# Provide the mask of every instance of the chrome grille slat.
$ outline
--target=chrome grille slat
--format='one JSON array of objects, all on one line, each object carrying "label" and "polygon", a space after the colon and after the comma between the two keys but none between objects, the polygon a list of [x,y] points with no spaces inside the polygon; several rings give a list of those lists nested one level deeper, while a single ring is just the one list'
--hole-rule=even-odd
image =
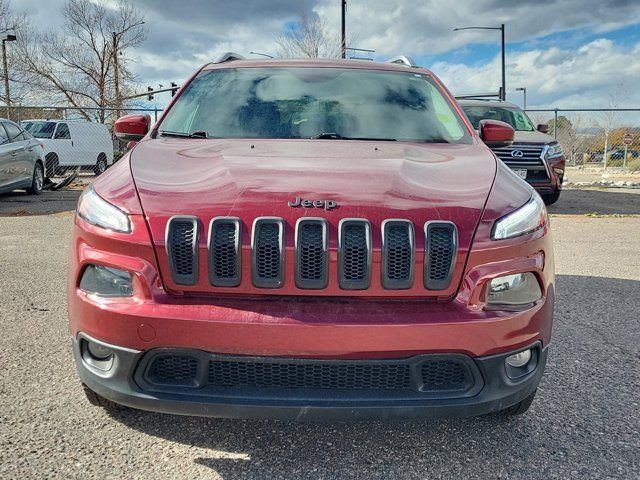
[{"label": "chrome grille slat", "polygon": [[169,219],[166,229],[165,238],[165,242],[171,275],[174,282],[179,285],[195,285],[198,280],[198,246],[199,222],[196,217],[188,216],[177,216]]},{"label": "chrome grille slat", "polygon": [[259,217],[254,221],[252,235],[252,263],[251,268],[253,285],[259,288],[281,288],[284,282],[284,222],[282,218],[274,217]]},{"label": "chrome grille slat", "polygon": [[372,254],[371,227],[369,221],[365,219],[342,219],[339,225],[339,243],[338,262],[339,282],[340,288],[348,290],[363,290],[369,288],[370,284],[371,262]]},{"label": "chrome grille slat", "polygon": [[458,241],[456,226],[452,222],[437,221],[425,222],[424,233],[425,231],[425,251],[424,280],[425,288],[432,290],[443,290],[449,287],[451,280],[457,255]]},{"label": "chrome grille slat", "polygon": [[396,219],[389,219],[382,222],[382,284],[385,289],[409,289],[413,284],[414,278],[415,256],[415,237],[413,224],[410,220]]},{"label": "chrome grille slat", "polygon": [[234,287],[239,285],[241,281],[241,246],[242,228],[240,219],[236,217],[215,217],[210,223],[208,244],[209,260],[209,280],[212,286],[230,287]]},{"label": "chrome grille slat", "polygon": [[325,289],[328,283],[329,239],[328,223],[325,219],[317,218],[300,218],[296,224],[295,257],[295,282],[297,287],[303,289]]}]

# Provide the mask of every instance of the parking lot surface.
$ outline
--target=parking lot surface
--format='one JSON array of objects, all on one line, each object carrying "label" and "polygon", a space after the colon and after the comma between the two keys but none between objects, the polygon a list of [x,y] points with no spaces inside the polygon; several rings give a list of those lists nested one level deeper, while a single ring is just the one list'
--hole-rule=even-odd
[{"label": "parking lot surface", "polygon": [[555,243],[558,293],[553,341],[547,369],[531,410],[526,415],[508,420],[498,415],[442,421],[307,424],[264,421],[239,421],[173,416],[136,411],[109,412],[91,406],[83,396],[74,368],[65,313],[65,267],[73,205],[80,190],[52,194],[46,207],[37,207],[20,194],[0,196],[0,449],[0,478],[148,478],[281,479],[504,478],[640,478],[640,191],[568,190],[551,210]]}]

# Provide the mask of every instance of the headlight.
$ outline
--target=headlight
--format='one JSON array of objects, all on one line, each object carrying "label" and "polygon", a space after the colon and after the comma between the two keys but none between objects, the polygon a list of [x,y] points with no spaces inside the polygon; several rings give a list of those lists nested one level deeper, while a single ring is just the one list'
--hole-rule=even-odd
[{"label": "headlight", "polygon": [[551,145],[550,145],[547,151],[546,156],[548,159],[556,158],[564,155],[563,154],[562,148],[560,144],[553,144]]},{"label": "headlight", "polygon": [[129,216],[113,205],[104,200],[90,187],[84,191],[79,200],[77,214],[82,218],[88,222],[99,227],[119,232],[130,233],[131,229]]},{"label": "headlight", "polygon": [[535,275],[530,272],[526,272],[494,278],[489,284],[487,298],[487,303],[493,305],[521,306],[531,304],[541,299],[542,293],[538,282]]},{"label": "headlight", "polygon": [[510,238],[520,236],[537,230],[545,226],[548,220],[546,208],[543,201],[537,193],[534,193],[531,199],[523,206],[511,213],[506,215],[495,222],[492,234],[492,239],[497,240]]}]

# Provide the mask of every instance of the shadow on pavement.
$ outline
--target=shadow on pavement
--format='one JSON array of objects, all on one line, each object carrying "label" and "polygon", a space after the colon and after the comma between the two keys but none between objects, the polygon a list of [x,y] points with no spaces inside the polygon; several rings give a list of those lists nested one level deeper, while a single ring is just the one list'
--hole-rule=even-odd
[{"label": "shadow on pavement", "polygon": [[21,216],[44,215],[66,212],[70,212],[75,210],[78,198],[82,191],[81,187],[61,190],[57,191],[45,191],[40,195],[29,195],[23,191],[16,191],[9,193],[0,194],[0,217],[5,216]]},{"label": "shadow on pavement", "polygon": [[223,478],[448,478],[529,477],[534,470],[542,479],[551,476],[584,478],[594,474],[622,478],[634,468],[629,451],[616,446],[621,438],[632,439],[635,434],[633,406],[640,383],[640,377],[631,378],[629,366],[637,362],[638,346],[634,339],[640,335],[637,312],[640,307],[640,281],[583,276],[560,275],[557,279],[558,296],[554,324],[554,334],[547,368],[529,413],[509,419],[498,413],[474,418],[393,422],[319,423],[234,420],[166,415],[129,409],[106,411],[113,419],[137,431],[174,442],[208,450],[194,453],[193,462],[212,469]]},{"label": "shadow on pavement", "polygon": [[604,215],[621,214],[621,215],[640,214],[640,189],[569,189],[562,192],[560,198],[556,204],[548,206],[549,213],[554,214],[573,214],[582,215],[592,213],[596,213]]}]

